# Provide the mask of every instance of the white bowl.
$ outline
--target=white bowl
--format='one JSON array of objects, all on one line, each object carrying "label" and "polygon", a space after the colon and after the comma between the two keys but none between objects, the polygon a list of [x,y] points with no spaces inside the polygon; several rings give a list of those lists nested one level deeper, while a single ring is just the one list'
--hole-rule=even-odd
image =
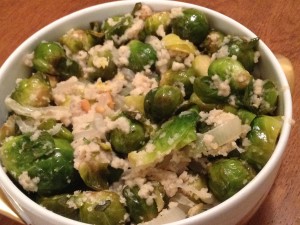
[{"label": "white bowl", "polygon": [[[271,158],[265,166],[253,180],[240,191],[232,197],[211,209],[200,214],[177,222],[172,223],[172,225],[194,225],[199,224],[204,225],[208,224],[223,225],[241,224],[248,220],[256,211],[268,193],[276,177],[289,136],[291,127],[290,121],[292,117],[292,105],[291,96],[287,81],[279,63],[268,47],[260,39],[259,44],[259,50],[261,54],[261,59],[260,68],[263,74],[275,81],[281,90],[280,94],[278,114],[284,116],[284,121],[282,131],[275,150]],[[5,98],[15,86],[15,80],[23,74],[28,74],[29,70],[19,62],[23,61],[24,54],[31,52],[38,43],[43,40],[56,40],[69,29],[75,27],[87,27],[90,21],[101,20],[116,14],[125,14],[132,10],[135,1],[123,1],[119,2],[112,2],[94,6],[78,11],[62,18],[54,22],[37,32],[29,38],[13,52],[0,69],[0,124],[5,121],[7,113],[4,103]],[[83,225],[83,223],[68,219],[45,209],[30,199],[17,188],[8,177],[2,167],[0,167],[1,188],[18,212],[22,218],[27,224],[46,225]],[[143,3],[147,4],[155,10],[165,10],[174,7],[186,7],[199,9],[206,14],[212,27],[219,29],[226,33],[252,37],[256,37],[256,35],[242,25],[226,16],[212,10],[195,5],[173,1],[160,1],[144,0]]]}]

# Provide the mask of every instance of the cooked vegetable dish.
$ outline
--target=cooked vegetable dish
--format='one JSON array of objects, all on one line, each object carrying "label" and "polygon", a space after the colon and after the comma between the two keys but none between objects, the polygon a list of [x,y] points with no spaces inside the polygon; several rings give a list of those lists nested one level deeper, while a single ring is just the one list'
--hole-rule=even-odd
[{"label": "cooked vegetable dish", "polygon": [[55,41],[44,40],[25,56],[24,62],[31,70],[31,74],[16,81],[16,86],[5,102],[10,112],[0,131],[0,160],[8,175],[25,194],[42,206],[60,215],[86,223],[100,225],[135,224],[162,224],[179,220],[196,215],[209,209],[234,195],[250,182],[265,165],[274,151],[282,126],[282,118],[276,115],[279,90],[272,80],[263,79],[257,65],[260,59],[258,48],[259,38],[242,37],[216,30],[202,11],[190,8],[173,8],[167,11],[154,11],[145,4],[137,3],[131,12],[124,15],[116,15],[101,21],[91,21],[90,28],[73,27]]}]

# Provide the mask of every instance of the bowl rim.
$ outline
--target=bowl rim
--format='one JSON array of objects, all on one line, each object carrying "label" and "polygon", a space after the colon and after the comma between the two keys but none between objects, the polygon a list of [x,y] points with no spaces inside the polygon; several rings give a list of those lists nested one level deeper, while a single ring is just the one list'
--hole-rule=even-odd
[{"label": "bowl rim", "polygon": [[[145,0],[139,1],[136,0],[132,1],[116,1],[103,3],[85,8],[79,10],[62,17],[52,22],[36,32],[29,37],[18,47],[12,53],[3,64],[0,69],[0,83],[2,82],[5,72],[10,66],[17,55],[24,54],[24,49],[31,43],[35,43],[37,39],[43,37],[46,32],[63,24],[67,21],[75,18],[83,14],[86,15],[94,11],[100,11],[111,8],[126,6],[133,6],[135,3],[140,2],[151,6],[156,5],[163,6],[167,8],[180,7],[190,7],[199,9],[207,15],[220,19],[225,20],[251,37],[256,37],[256,35],[250,30],[235,20],[219,12],[199,5],[176,1],[158,1]],[[216,212],[223,211],[232,204],[236,204],[240,198],[244,197],[253,190],[257,189],[263,182],[269,174],[281,161],[281,157],[287,144],[291,129],[292,113],[292,98],[289,88],[283,88],[282,99],[283,97],[283,109],[284,121],[280,137],[273,153],[271,157],[263,168],[252,181],[247,184],[243,189],[230,198],[208,210],[192,217],[169,224],[172,225],[183,225],[202,220],[202,218],[213,218],[216,214]],[[58,222],[67,223],[77,225],[84,225],[85,223],[66,218],[50,211],[39,205],[24,194],[21,190],[17,188],[7,175],[1,164],[0,169],[0,176],[2,181],[0,186],[15,207],[18,212],[23,219],[30,224],[30,220],[18,205],[26,205],[27,209],[38,216],[52,217],[52,219]],[[278,61],[272,52],[261,39],[259,42],[260,49],[266,53],[278,73],[278,79],[282,86],[283,87],[288,87],[288,82]],[[18,198],[18,202],[14,200]]]}]

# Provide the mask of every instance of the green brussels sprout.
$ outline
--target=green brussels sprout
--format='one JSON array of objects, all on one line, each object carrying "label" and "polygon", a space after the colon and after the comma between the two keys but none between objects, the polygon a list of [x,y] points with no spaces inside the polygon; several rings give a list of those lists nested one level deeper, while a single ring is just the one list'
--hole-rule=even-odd
[{"label": "green brussels sprout", "polygon": [[211,55],[212,54],[218,51],[221,46],[222,46],[224,40],[225,34],[219,31],[213,30],[209,32],[202,44],[202,46],[207,53]]},{"label": "green brussels sprout", "polygon": [[90,56],[89,61],[89,65],[93,66],[95,70],[94,72],[90,72],[88,75],[88,79],[92,81],[96,81],[99,77],[103,81],[111,80],[117,73],[117,67],[113,60],[113,57],[111,51],[107,50],[106,51],[97,53],[97,55],[94,55]]},{"label": "green brussels sprout", "polygon": [[60,38],[60,42],[61,44],[67,46],[69,50],[70,49],[72,53],[76,53],[81,50],[83,50],[88,51],[90,48],[96,44],[96,42],[94,38],[90,33],[89,31],[80,29],[72,29],[70,30]]},{"label": "green brussels sprout", "polygon": [[18,82],[16,87],[14,91],[12,92],[11,97],[13,99],[22,105],[27,106],[37,107],[41,107],[48,106],[51,100],[51,88],[50,83],[46,75],[42,74],[44,73],[35,73],[27,79],[23,79],[19,82]]},{"label": "green brussels sprout", "polygon": [[193,86],[194,92],[203,103],[212,105],[213,104],[223,104],[227,102],[228,96],[224,96],[218,92],[220,91],[215,87],[214,88],[214,83],[211,77],[207,76],[202,76],[204,77],[198,77],[194,80],[194,84]]},{"label": "green brussels sprout", "polygon": [[83,204],[80,207],[80,220],[86,223],[98,225],[120,225],[125,223],[125,217],[126,211],[124,205],[120,201],[120,196],[112,191],[101,191],[97,192],[88,192],[82,193]]},{"label": "green brussels sprout", "polygon": [[[31,192],[37,192],[41,195],[47,195],[63,191],[65,189],[70,185],[75,178],[76,173],[73,164],[73,149],[68,141],[51,137],[49,133],[45,132],[41,132],[41,134],[36,138],[28,134],[26,134],[15,136],[5,140],[0,150],[0,154],[2,162],[10,175],[23,186],[24,189]],[[36,183],[36,187],[30,185],[24,184],[28,178],[29,179]],[[33,137],[36,140],[32,140]]]},{"label": "green brussels sprout", "polygon": [[65,194],[60,194],[62,195],[58,195],[47,197],[42,197],[38,198],[37,202],[42,206],[46,208],[51,211],[68,218],[75,220],[79,220],[79,209],[77,208],[70,207],[68,204],[68,202],[72,196],[73,195]]},{"label": "green brussels sprout", "polygon": [[208,69],[210,64],[212,60],[211,59],[208,55],[197,55],[193,61],[192,63],[192,67],[195,71],[198,77],[199,76],[204,76],[208,75]]},{"label": "green brussels sprout", "polygon": [[77,62],[66,57],[60,59],[55,66],[57,73],[58,77],[59,75],[60,80],[66,80],[73,76],[80,76],[82,72],[81,68]]},{"label": "green brussels sprout", "polygon": [[57,73],[56,68],[56,64],[63,58],[65,58],[65,52],[61,45],[59,43],[53,42],[41,42],[35,49],[34,51],[33,66],[36,70],[44,73],[53,74],[53,75]]},{"label": "green brussels sprout", "polygon": [[63,48],[59,43],[55,42],[42,42],[34,49],[34,57],[32,61],[34,69],[41,72],[53,75],[61,76],[63,80],[66,79],[73,75],[78,77],[81,73],[81,69],[77,62],[66,57],[65,52]]},{"label": "green brussels sprout", "polygon": [[144,43],[138,40],[133,40],[128,43],[128,44],[130,52],[130,57],[129,55],[128,62],[129,60],[128,68],[134,71],[134,72],[138,72],[144,70],[145,66],[149,66],[154,65],[157,59],[156,52],[152,46],[150,44]]},{"label": "green brussels sprout", "polygon": [[145,23],[144,31],[146,34],[147,35],[158,35],[157,32],[160,26],[162,26],[165,31],[169,25],[171,20],[170,17],[170,13],[166,11],[162,12],[160,12],[154,13],[150,16],[146,18]]},{"label": "green brussels sprout", "polygon": [[232,90],[238,91],[246,89],[246,88],[252,79],[252,77],[250,73],[246,70],[244,68],[240,62],[229,57],[223,57],[225,58],[220,58],[213,61],[210,65],[208,69],[208,75],[211,77],[215,75],[219,76],[221,80],[225,80],[228,79],[230,83],[229,84]]},{"label": "green brussels sprout", "polygon": [[81,178],[85,184],[85,185],[94,190],[99,191],[103,190],[108,188],[109,184],[107,179],[108,175],[108,163],[103,163],[98,161],[92,160],[88,161],[90,162],[81,162],[79,166],[78,165],[78,170]]},{"label": "green brussels sprout", "polygon": [[205,111],[207,112],[213,109],[218,108],[220,107],[216,104],[209,104],[202,101],[201,98],[199,98],[197,94],[194,91],[190,97],[189,102],[190,102],[197,105],[198,106],[200,111]]},{"label": "green brussels sprout", "polygon": [[185,111],[180,114],[175,116],[163,124],[160,129],[156,131],[156,132],[150,140],[139,152],[133,151],[128,154],[128,159],[132,167],[144,166],[142,167],[152,166],[157,163],[162,161],[163,157],[167,156],[172,152],[180,149],[187,145],[196,140],[197,137],[196,132],[196,124],[199,117],[198,111],[192,108],[188,111]]},{"label": "green brussels sprout", "polygon": [[277,116],[276,117],[268,116],[259,116],[254,118],[251,124],[251,131],[247,135],[247,136],[251,143],[250,146],[246,146],[246,151],[242,153],[242,158],[246,160],[249,164],[253,165],[256,169],[260,170],[267,162],[271,156],[276,146],[277,140],[279,136],[281,129],[283,123],[281,117]]},{"label": "green brussels sprout", "polygon": [[114,16],[105,20],[102,25],[102,32],[104,32],[105,38],[106,40],[110,40],[114,38],[116,36],[120,36],[124,34],[126,30],[127,29],[132,26],[133,22],[133,16],[128,14],[124,16]]},{"label": "green brussels sprout", "polygon": [[130,219],[135,223],[147,222],[148,221],[157,217],[158,213],[158,209],[155,201],[154,200],[152,204],[147,204],[147,200],[142,198],[138,195],[139,189],[138,185],[131,188],[127,186],[123,189],[123,195],[126,200],[126,204],[128,211],[130,215]]},{"label": "green brussels sprout", "polygon": [[172,116],[178,107],[183,101],[183,97],[181,91],[176,87],[171,86],[167,85],[163,85],[165,86],[160,86],[156,88],[152,89],[146,94],[144,102],[144,109],[146,117],[153,121],[157,123],[159,123],[167,119]]},{"label": "green brussels sprout", "polygon": [[258,44],[259,40],[259,38],[253,38],[249,40],[247,40],[239,38],[232,38],[227,45],[228,45],[228,48],[229,56],[233,56],[233,55],[237,56],[237,60],[244,66],[244,68],[250,72],[253,71],[255,63],[255,50]]},{"label": "green brussels sprout", "polygon": [[191,68],[187,68],[189,69],[185,69],[177,71],[169,70],[162,74],[161,77],[160,83],[161,87],[163,85],[177,86],[180,88],[182,88],[182,84],[184,89],[185,94],[184,98],[189,98],[193,92],[193,85],[191,81],[195,76],[195,71]]},{"label": "green brussels sprout", "polygon": [[246,162],[242,160],[234,158],[227,159],[223,158],[225,159],[220,159],[214,162],[209,166],[208,171],[208,185],[210,189],[215,196],[218,200],[223,201],[234,195],[253,179],[255,177],[256,173],[252,167]]},{"label": "green brussels sprout", "polygon": [[[54,135],[54,137],[63,139],[67,140],[71,142],[73,140],[73,136],[72,132],[65,127],[66,126],[61,125],[61,127],[58,132]],[[41,130],[45,130],[46,131],[54,128],[57,124],[57,122],[53,119],[48,119],[40,124],[38,128]]]},{"label": "green brussels sprout", "polygon": [[188,9],[183,9],[182,13],[184,14],[172,19],[171,22],[172,31],[183,39],[186,39],[192,42],[196,45],[199,45],[206,37],[209,32],[209,24],[205,14],[195,9],[190,8]]},{"label": "green brussels sprout", "polygon": [[[256,79],[258,80],[253,80],[247,87],[244,94],[242,101],[242,104],[249,110],[257,114],[270,114],[274,112],[277,107],[278,97],[278,91],[275,85],[272,81],[268,80],[264,80]],[[258,91],[254,90],[258,88]]]},{"label": "green brussels sprout", "polygon": [[257,115],[247,110],[243,109],[239,109],[237,113],[237,114],[241,120],[243,124],[247,124],[250,125],[253,120],[256,116]]},{"label": "green brussels sprout", "polygon": [[145,143],[147,139],[143,125],[139,122],[135,120],[130,120],[129,118],[125,118],[127,119],[129,123],[130,129],[129,133],[127,133],[117,128],[111,131],[109,135],[110,142],[114,151],[118,153],[125,154],[127,154],[132,151],[140,149]]},{"label": "green brussels sprout", "polygon": [[187,40],[182,39],[177,35],[172,33],[167,35],[162,38],[162,42],[166,49],[169,50],[174,51],[179,53],[194,54],[196,53],[197,49],[193,43]]}]

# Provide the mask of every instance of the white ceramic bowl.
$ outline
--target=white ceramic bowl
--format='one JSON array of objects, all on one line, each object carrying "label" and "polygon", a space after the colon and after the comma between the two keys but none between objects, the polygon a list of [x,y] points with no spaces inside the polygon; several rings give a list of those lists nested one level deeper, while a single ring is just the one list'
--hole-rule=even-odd
[{"label": "white ceramic bowl", "polygon": [[[241,224],[249,219],[258,208],[268,193],[273,183],[279,169],[283,153],[289,137],[291,126],[289,121],[292,117],[292,103],[287,81],[280,65],[271,51],[261,40],[259,43],[259,50],[261,54],[261,59],[260,68],[263,74],[267,75],[278,84],[280,91],[279,107],[278,114],[284,116],[285,118],[281,134],[276,148],[271,158],[265,166],[251,182],[234,196],[213,208],[207,211],[193,217],[173,223],[171,225],[194,225],[199,224],[204,225],[208,224],[223,225]],[[31,52],[38,43],[43,40],[56,40],[69,29],[75,27],[86,27],[91,21],[104,19],[115,14],[125,14],[132,10],[135,1],[122,1],[120,2],[112,2],[95,6],[73,13],[54,22],[39,31],[26,40],[23,44],[18,47],[2,66],[0,72],[0,123],[4,122],[6,118],[7,112],[4,105],[4,99],[11,91],[15,85],[15,81],[21,74],[25,74],[29,72],[27,68],[20,63],[15,63],[22,61],[24,54]],[[1,188],[26,223],[38,225],[83,225],[84,223],[77,222],[63,217],[49,211],[32,201],[17,188],[8,177],[1,166],[0,169]],[[149,5],[155,10],[165,10],[174,7],[190,7],[198,9],[204,12],[207,16],[212,27],[219,29],[227,33],[251,37],[256,37],[256,35],[246,28],[237,22],[223,15],[212,10],[195,5],[172,1],[160,1],[144,0],[143,2]]]}]

